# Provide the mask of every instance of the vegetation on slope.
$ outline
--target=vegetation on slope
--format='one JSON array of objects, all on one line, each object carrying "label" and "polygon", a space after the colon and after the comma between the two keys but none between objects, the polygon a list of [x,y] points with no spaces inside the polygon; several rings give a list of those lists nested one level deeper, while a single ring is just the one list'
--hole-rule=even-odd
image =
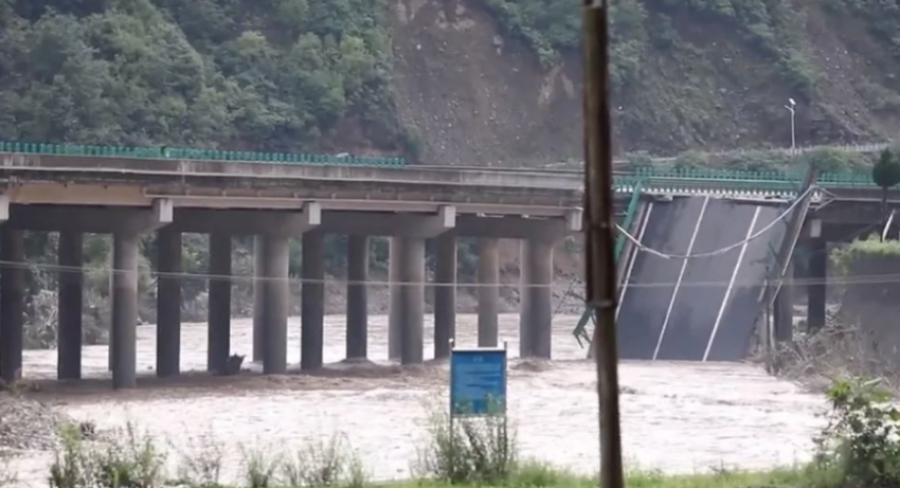
[{"label": "vegetation on slope", "polygon": [[[266,151],[347,151],[403,152],[411,145],[396,117],[390,86],[390,64],[384,0],[0,0],[0,140],[108,145],[181,146]],[[29,344],[54,344],[55,276],[52,272],[31,272]],[[88,277],[86,317],[89,342],[102,341],[109,315],[107,273],[99,270]],[[143,243],[141,284],[144,320],[154,320],[152,264],[155,260],[153,238]],[[56,264],[56,236],[28,233],[27,251],[30,262]],[[205,273],[208,258],[205,236],[185,236],[185,266],[188,273]],[[110,239],[88,235],[84,249],[87,267],[104,269],[109,263]],[[185,283],[186,304],[203,297],[205,280],[190,280]],[[331,270],[340,264],[343,240],[336,238],[327,246]],[[252,241],[239,240],[236,255],[248,256]],[[292,271],[299,270],[299,246],[292,248]],[[374,252],[378,263],[386,256],[383,243]],[[248,271],[252,260],[244,259],[242,271]],[[202,320],[202,309],[188,318]]]},{"label": "vegetation on slope", "polygon": [[[615,88],[622,90],[631,83],[637,82],[643,74],[643,58],[651,47],[668,48],[678,42],[672,18],[681,15],[691,15],[699,22],[714,22],[727,24],[778,63],[799,89],[808,92],[815,81],[813,71],[799,50],[799,34],[796,28],[797,17],[790,4],[779,0],[624,0],[611,3],[612,42],[611,61],[611,79]],[[580,44],[580,10],[576,6],[551,0],[480,0],[495,13],[506,31],[524,38],[546,64],[552,63],[562,53],[575,50]]]},{"label": "vegetation on slope", "polygon": [[[662,154],[706,147],[717,150],[740,147],[785,147],[791,144],[791,117],[783,106],[790,97],[797,101],[796,138],[798,145],[831,144],[841,142],[868,142],[892,138],[899,126],[895,114],[900,104],[900,86],[896,70],[899,40],[892,29],[900,19],[896,2],[873,0],[828,0],[824,2],[786,2],[778,0],[623,0],[612,2],[611,68],[618,147],[625,151],[649,150]],[[474,0],[494,15],[499,30],[524,42],[546,66],[569,68],[579,61],[580,6],[544,0]],[[577,155],[579,146],[575,137],[569,143],[570,155]]]},{"label": "vegetation on slope", "polygon": [[373,146],[386,151],[399,151],[402,135],[391,98],[388,35],[381,18],[384,8],[382,0],[222,0],[87,0],[76,2],[53,0],[0,0],[0,139],[119,145],[177,145],[282,151],[311,151],[323,148],[340,133],[342,145]]}]

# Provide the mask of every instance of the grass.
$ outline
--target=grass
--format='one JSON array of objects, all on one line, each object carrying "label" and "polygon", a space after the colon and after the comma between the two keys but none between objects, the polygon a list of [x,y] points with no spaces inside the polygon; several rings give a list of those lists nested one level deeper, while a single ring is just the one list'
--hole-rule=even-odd
[{"label": "grass", "polygon": [[[600,485],[597,477],[583,475],[545,463],[520,457],[514,428],[500,417],[475,419],[459,418],[451,428],[445,414],[434,414],[424,443],[419,446],[420,462],[411,480],[373,484],[356,453],[341,434],[323,440],[303,439],[287,450],[244,447],[239,483],[241,488],[297,487],[314,488],[589,488]],[[86,441],[73,426],[64,430],[62,447],[51,470],[51,488],[153,488],[174,485],[199,488],[239,488],[228,483],[220,484],[223,456],[222,446],[210,441],[189,453],[180,453],[182,477],[178,482],[167,481],[162,470],[166,454],[156,448],[153,440],[130,425],[124,431]],[[846,469],[841,472],[840,463],[831,462],[754,472],[714,468],[708,473],[673,475],[651,470],[634,469],[627,471],[626,488],[846,488]],[[3,479],[0,475],[0,488],[5,488]]]},{"label": "grass", "polygon": [[[806,468],[799,467],[794,469],[786,468],[763,472],[721,471],[705,474],[675,475],[667,475],[657,471],[645,470],[636,470],[628,472],[626,478],[626,488],[817,488],[834,488],[839,484],[827,481],[830,477],[823,473],[818,473]],[[596,488],[600,481],[595,477],[583,476],[542,463],[527,462],[519,466],[507,482],[493,484],[455,485],[447,482],[419,481],[382,485],[388,488],[447,488],[465,486],[477,486],[481,488]]]}]

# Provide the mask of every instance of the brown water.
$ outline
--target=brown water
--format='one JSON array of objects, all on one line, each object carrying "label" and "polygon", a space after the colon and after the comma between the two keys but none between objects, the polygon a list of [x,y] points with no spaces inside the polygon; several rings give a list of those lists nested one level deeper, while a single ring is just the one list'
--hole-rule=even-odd
[{"label": "brown water", "polygon": [[[102,429],[134,422],[170,447],[170,470],[176,474],[178,452],[189,452],[207,439],[222,444],[227,454],[227,467],[240,467],[243,450],[255,445],[276,452],[290,451],[307,439],[343,432],[376,479],[407,478],[424,435],[429,409],[446,403],[447,369],[444,363],[421,368],[367,366],[360,371],[311,376],[216,378],[193,378],[168,386],[153,383],[133,392],[114,393],[96,383],[71,390],[41,393],[40,398],[57,403],[64,412],[79,420],[92,420]],[[626,362],[621,365],[623,432],[626,456],[630,465],[673,472],[697,472],[719,467],[761,469],[808,460],[812,447],[811,438],[821,426],[825,405],[819,397],[805,394],[795,385],[771,377],[754,365]],[[556,317],[554,324],[554,362],[546,365],[512,361],[509,382],[509,414],[517,429],[522,455],[587,473],[598,467],[598,438],[595,370],[570,334],[577,317]],[[199,324],[183,327],[183,370],[204,370],[206,359],[206,326]],[[31,453],[15,462],[24,486],[44,486],[49,453]],[[333,316],[326,319],[326,362],[339,362],[344,356],[343,317]],[[52,378],[55,373],[55,351],[27,351],[25,377]],[[151,374],[155,352],[155,328],[143,326],[138,333],[138,369]],[[373,317],[370,326],[370,358],[386,365],[386,317]],[[107,347],[85,348],[85,373],[99,378],[107,375]],[[250,355],[252,334],[249,320],[234,321],[232,340],[235,353]],[[518,315],[501,316],[501,341],[508,341],[511,357],[517,357]],[[476,341],[475,316],[459,316],[458,346],[473,346]],[[290,322],[289,361],[299,363],[299,318]],[[228,469],[226,479],[238,477],[238,469]],[[432,343],[426,344],[426,357],[432,357]],[[426,337],[432,337],[432,323],[427,323]]]}]

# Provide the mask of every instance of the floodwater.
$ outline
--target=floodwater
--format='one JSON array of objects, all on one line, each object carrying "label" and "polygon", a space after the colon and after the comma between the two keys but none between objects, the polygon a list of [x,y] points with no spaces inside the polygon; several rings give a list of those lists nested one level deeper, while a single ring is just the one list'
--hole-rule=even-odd
[{"label": "floodwater", "polygon": [[[147,379],[137,391],[111,392],[107,383],[98,381],[71,387],[47,388],[36,397],[54,404],[74,419],[94,421],[100,429],[118,427],[130,422],[154,436],[168,449],[171,475],[178,471],[180,453],[192,453],[213,442],[225,450],[225,479],[237,481],[245,452],[258,448],[289,454],[307,441],[341,433],[358,452],[369,474],[380,480],[408,477],[424,437],[430,412],[445,405],[448,376],[446,363],[405,369],[387,364],[386,316],[370,318],[370,356],[377,364],[332,369],[316,376],[294,374],[281,377],[246,375],[236,378],[210,378],[199,374],[167,384]],[[813,435],[824,425],[825,404],[820,397],[804,393],[797,385],[770,377],[759,367],[747,364],[664,363],[624,362],[621,366],[623,432],[626,461],[633,467],[687,473],[720,468],[761,469],[792,464],[810,459]],[[598,469],[598,429],[594,366],[570,333],[578,317],[557,317],[554,321],[553,363],[510,362],[509,413],[517,434],[522,457],[533,458],[588,474]],[[206,324],[186,324],[182,332],[182,370],[204,370],[206,359]],[[14,462],[24,486],[45,486],[50,453],[30,453]],[[25,378],[51,378],[55,375],[56,351],[26,351]],[[343,316],[329,316],[326,320],[326,362],[338,363],[344,356]],[[155,329],[151,326],[138,329],[138,370],[151,377],[155,352]],[[107,347],[85,347],[84,365],[87,376],[107,376]],[[251,321],[237,318],[233,324],[232,346],[237,354],[251,354]],[[501,315],[501,341],[508,341],[511,359],[518,355],[518,315]],[[458,317],[458,347],[476,345],[476,316],[462,315]],[[290,320],[289,361],[299,363],[299,319]],[[426,357],[433,356],[433,345],[426,343]],[[433,337],[431,323],[426,322],[426,337]]]}]

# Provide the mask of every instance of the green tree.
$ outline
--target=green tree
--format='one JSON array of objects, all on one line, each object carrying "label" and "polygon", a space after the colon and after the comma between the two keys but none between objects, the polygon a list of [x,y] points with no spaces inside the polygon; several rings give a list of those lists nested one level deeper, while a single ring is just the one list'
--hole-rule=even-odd
[{"label": "green tree", "polygon": [[889,148],[883,151],[878,161],[872,168],[872,179],[875,184],[882,188],[882,210],[883,218],[887,218],[886,214],[887,206],[887,198],[889,189],[900,183],[900,162],[894,152]]},{"label": "green tree", "polygon": [[279,23],[290,32],[295,35],[303,30],[306,26],[307,20],[309,13],[309,6],[306,0],[276,0],[276,11]]}]

